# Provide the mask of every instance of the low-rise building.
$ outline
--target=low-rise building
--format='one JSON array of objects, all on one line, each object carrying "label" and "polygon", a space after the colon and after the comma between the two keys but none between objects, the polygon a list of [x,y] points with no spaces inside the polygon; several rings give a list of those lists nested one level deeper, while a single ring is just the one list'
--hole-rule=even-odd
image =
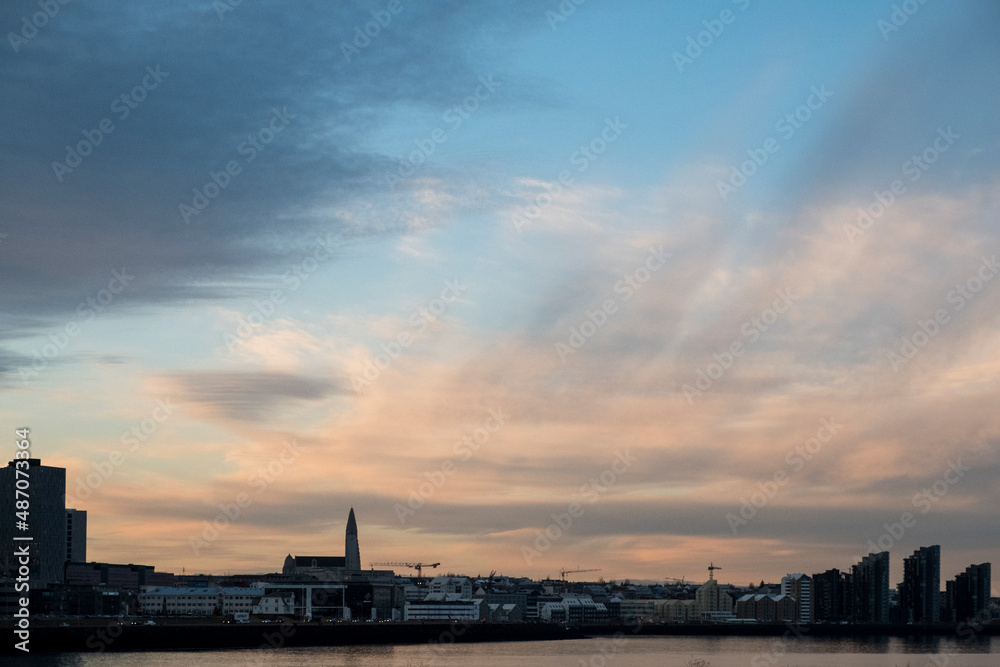
[{"label": "low-rise building", "polygon": [[[728,591],[728,587],[721,587],[715,579],[710,577],[695,593],[695,600],[697,608],[703,618],[707,618],[706,612],[722,612],[732,614],[734,606],[734,602]],[[719,614],[712,613],[707,616],[719,616]]]},{"label": "low-rise building", "polygon": [[414,602],[404,601],[403,620],[408,621],[433,620],[467,620],[471,621],[486,620],[490,617],[490,610],[488,604],[483,600],[458,599],[454,600],[426,600]]},{"label": "low-rise building", "polygon": [[626,599],[620,600],[619,611],[619,619],[626,622],[638,619],[639,620],[648,621],[659,616],[659,607],[658,603],[663,601],[648,599]]},{"label": "low-rise building", "polygon": [[607,623],[610,619],[608,608],[602,603],[596,602],[588,596],[568,596],[559,601],[544,602],[539,610],[540,620],[552,622],[573,623]]},{"label": "low-rise building", "polygon": [[692,599],[669,599],[660,601],[659,610],[659,619],[665,621],[679,623],[695,622],[701,620],[700,613],[697,607],[696,601]]},{"label": "low-rise building", "polygon": [[788,595],[768,594],[747,594],[738,598],[736,606],[736,617],[742,619],[754,619],[763,623],[789,623],[798,622],[798,606],[794,598]]},{"label": "low-rise building", "polygon": [[164,572],[155,572],[155,567],[151,566],[131,564],[119,564],[96,562],[70,562],[65,564],[65,580],[67,584],[96,586],[103,585],[120,590],[139,591],[142,586],[172,586],[174,582],[174,574]]},{"label": "low-rise building", "polygon": [[265,593],[264,589],[258,588],[221,588],[220,592],[221,610],[223,614],[247,613],[248,614],[254,613],[254,607],[258,605]]},{"label": "low-rise building", "polygon": [[294,613],[294,606],[295,604],[294,595],[290,593],[270,592],[263,595],[254,606],[252,614],[262,616],[275,616],[290,615]]},{"label": "low-rise building", "polygon": [[519,623],[523,621],[523,616],[521,608],[518,605],[510,603],[506,604],[492,603],[487,603],[489,611],[489,620],[496,622],[508,622]]},{"label": "low-rise building", "polygon": [[473,595],[473,586],[471,580],[467,577],[456,577],[441,576],[433,578],[427,587],[427,595],[434,594],[456,595],[461,599],[472,599]]},{"label": "low-rise building", "polygon": [[217,588],[191,588],[151,587],[139,593],[139,603],[143,613],[149,615],[176,615],[209,616],[221,612],[220,597]]},{"label": "low-rise building", "polygon": [[260,588],[225,588],[214,586],[185,588],[165,587],[146,587],[138,596],[140,607],[143,613],[149,615],[175,615],[208,616],[222,614],[251,613],[264,594],[264,590]]}]

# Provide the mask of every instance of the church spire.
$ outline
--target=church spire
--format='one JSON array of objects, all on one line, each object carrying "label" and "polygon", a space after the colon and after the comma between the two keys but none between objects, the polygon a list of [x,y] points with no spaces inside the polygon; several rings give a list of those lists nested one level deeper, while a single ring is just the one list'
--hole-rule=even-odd
[{"label": "church spire", "polygon": [[351,507],[347,523],[345,541],[345,569],[359,571],[361,568],[357,525],[353,508]]},{"label": "church spire", "polygon": [[358,534],[356,521],[354,511],[351,506],[348,519],[346,531],[347,535],[356,535]]}]

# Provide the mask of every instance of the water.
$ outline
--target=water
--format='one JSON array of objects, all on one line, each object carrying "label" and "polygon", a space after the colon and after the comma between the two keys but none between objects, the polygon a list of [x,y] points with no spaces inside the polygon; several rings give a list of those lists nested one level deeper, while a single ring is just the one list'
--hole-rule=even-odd
[{"label": "water", "polygon": [[809,638],[785,640],[769,637],[653,637],[637,636],[618,639],[604,638],[578,640],[466,644],[431,647],[427,645],[293,648],[277,649],[127,653],[40,655],[1,659],[5,667],[173,667],[272,667],[316,666],[331,667],[508,667],[532,665],[543,667],[668,667],[701,664],[705,667],[927,667],[995,667],[1000,664],[1000,642],[985,637],[962,641],[950,637],[911,639],[880,637],[866,641],[838,638]]}]

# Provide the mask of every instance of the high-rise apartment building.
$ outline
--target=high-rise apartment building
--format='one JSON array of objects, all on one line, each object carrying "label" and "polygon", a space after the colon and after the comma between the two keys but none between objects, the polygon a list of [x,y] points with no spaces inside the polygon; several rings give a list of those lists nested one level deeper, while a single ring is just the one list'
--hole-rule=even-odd
[{"label": "high-rise apartment building", "polygon": [[861,562],[852,566],[852,601],[853,607],[852,620],[857,623],[889,623],[889,552],[871,553],[862,558]]},{"label": "high-rise apartment building", "polygon": [[795,618],[796,622],[805,624],[812,623],[814,615],[812,595],[812,579],[804,573],[787,574],[781,581],[781,593],[795,599]]},{"label": "high-rise apartment building", "polygon": [[987,613],[990,607],[991,585],[991,564],[988,562],[977,565],[970,565],[966,570],[955,577],[953,589],[955,617],[955,621],[962,622],[972,619],[978,619],[981,614]]},{"label": "high-rise apartment building", "polygon": [[898,586],[901,620],[907,623],[934,623],[940,620],[941,597],[940,586],[940,545],[921,547],[910,556],[904,559],[904,581]]},{"label": "high-rise apartment building", "polygon": [[812,596],[815,621],[820,622],[837,623],[851,620],[852,613],[851,574],[832,569],[825,572],[813,575]]}]

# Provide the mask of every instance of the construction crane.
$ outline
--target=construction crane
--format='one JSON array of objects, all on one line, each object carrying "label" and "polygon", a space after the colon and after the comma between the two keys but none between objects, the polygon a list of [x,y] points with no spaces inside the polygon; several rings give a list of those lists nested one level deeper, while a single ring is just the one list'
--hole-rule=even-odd
[{"label": "construction crane", "polygon": [[679,578],[675,577],[665,577],[665,582],[669,582],[671,579],[674,583],[674,585],[686,585],[694,582],[689,581],[683,576]]},{"label": "construction crane", "polygon": [[424,567],[433,568],[437,568],[441,563],[429,563],[393,562],[380,562],[378,563],[369,563],[373,567],[404,567],[416,569],[418,584],[422,579],[422,570]]},{"label": "construction crane", "polygon": [[564,570],[560,570],[561,577],[563,582],[566,582],[566,575],[570,573],[576,573],[589,572],[600,571],[600,567],[596,569],[586,569]]},{"label": "construction crane", "polygon": [[712,562],[708,568],[709,573],[710,575],[710,579],[714,579],[714,570],[721,570],[722,568],[718,566],[714,566],[714,562]]}]

